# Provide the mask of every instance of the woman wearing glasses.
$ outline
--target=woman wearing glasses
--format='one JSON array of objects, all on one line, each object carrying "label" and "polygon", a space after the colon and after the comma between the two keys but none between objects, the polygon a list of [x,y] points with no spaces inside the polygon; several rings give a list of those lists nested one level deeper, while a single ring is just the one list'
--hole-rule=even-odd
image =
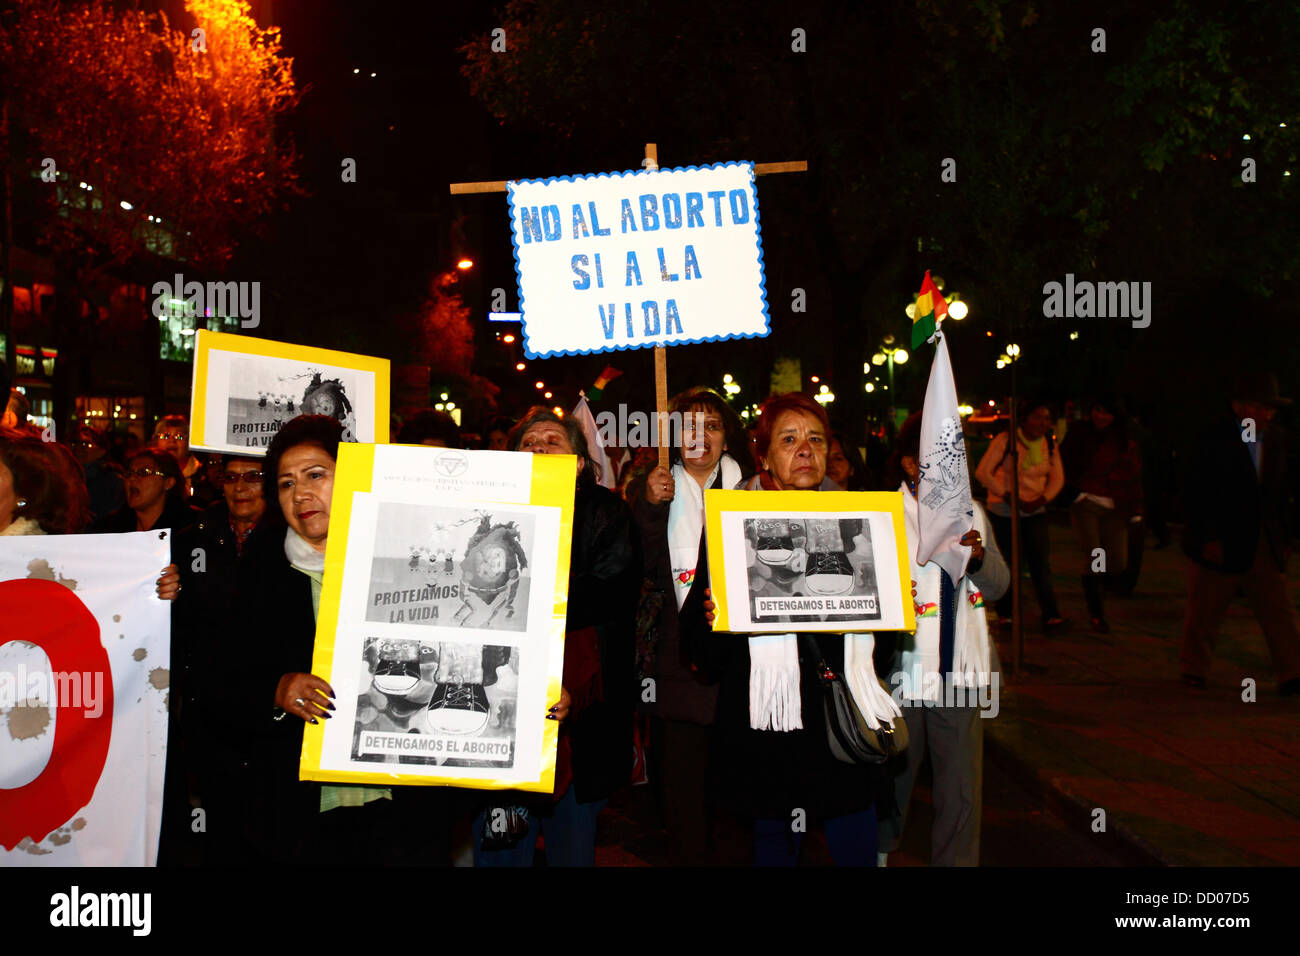
[{"label": "woman wearing glasses", "polygon": [[216,842],[232,863],[270,862],[286,866],[437,863],[446,860],[448,831],[443,788],[314,784],[297,778],[305,721],[316,725],[334,715],[333,688],[311,671],[317,616],[323,584],[336,462],[344,427],[335,418],[303,414],[286,423],[271,442],[262,463],[264,495],[276,522],[250,534],[239,562],[237,613],[248,629],[237,647],[223,641],[222,653],[213,654],[213,686],[218,688],[223,729],[238,746],[238,760],[224,784],[232,802],[227,811],[209,813],[207,840]]},{"label": "woman wearing glasses", "polygon": [[95,533],[120,533],[169,528],[178,531],[193,524],[196,514],[186,503],[183,494],[184,482],[177,460],[157,446],[146,446],[133,453],[127,460],[123,475],[126,491],[126,506],[97,520],[89,529]]},{"label": "woman wearing glasses", "polygon": [[225,639],[230,627],[230,609],[238,607],[237,584],[242,555],[257,547],[261,537],[285,534],[278,508],[268,511],[263,491],[263,459],[227,456],[221,464],[217,485],[224,491],[221,500],[198,515],[193,527],[178,539],[179,552],[191,558],[182,562],[183,596],[177,601],[173,635],[173,701],[179,700],[179,708],[173,707],[173,724],[179,728],[178,741],[187,784],[196,790],[211,822],[210,832],[199,838],[192,838],[188,811],[169,832],[178,841],[193,843],[196,850],[207,854],[207,862],[222,862],[229,845],[218,837],[223,823],[236,815],[228,809],[239,798],[229,782],[238,778],[242,742],[221,714],[226,704],[221,682],[213,679],[231,648]]}]

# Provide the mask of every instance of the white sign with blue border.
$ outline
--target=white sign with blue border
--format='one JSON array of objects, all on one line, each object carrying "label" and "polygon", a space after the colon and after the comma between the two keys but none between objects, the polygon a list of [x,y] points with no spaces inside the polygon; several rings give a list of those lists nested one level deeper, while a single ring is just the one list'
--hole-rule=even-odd
[{"label": "white sign with blue border", "polygon": [[767,336],[770,331],[753,163],[733,162],[708,166],[515,181],[507,183],[525,353],[531,358]]}]

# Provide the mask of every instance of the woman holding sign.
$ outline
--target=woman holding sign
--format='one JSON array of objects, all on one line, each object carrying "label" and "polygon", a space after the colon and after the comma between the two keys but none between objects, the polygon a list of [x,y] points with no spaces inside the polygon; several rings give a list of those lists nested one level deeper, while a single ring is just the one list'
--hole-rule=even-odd
[{"label": "woman holding sign", "polygon": [[[829,748],[814,654],[818,654],[833,671],[861,675],[862,681],[878,688],[870,653],[861,637],[819,632],[800,637],[793,634],[709,635],[712,605],[705,590],[681,609],[683,640],[693,648],[697,666],[721,680],[714,730],[711,788],[721,801],[754,820],[754,864],[762,866],[794,866],[808,824],[820,820],[836,866],[875,866],[877,849],[876,800],[889,798],[888,780],[882,767],[837,761]],[[824,488],[830,431],[824,409],[808,396],[793,393],[769,398],[762,408],[756,437],[760,469],[747,487],[768,490],[818,490]],[[696,574],[707,578],[706,553]]]},{"label": "woman holding sign", "polygon": [[291,865],[405,864],[445,862],[447,825],[442,792],[409,793],[413,788],[318,784],[298,780],[303,722],[317,723],[332,717],[334,692],[327,682],[310,672],[323,577],[337,453],[345,428],[337,418],[306,414],[289,421],[272,440],[263,463],[263,490],[269,509],[277,507],[284,519],[283,533],[249,537],[239,569],[239,613],[250,621],[246,641],[223,657],[223,678],[239,695],[232,712],[250,743],[243,779],[231,786],[244,794],[243,820],[224,834],[232,852]]},{"label": "woman holding sign", "polygon": [[[585,437],[573,417],[562,418],[541,406],[530,409],[509,436],[511,450],[540,454],[576,455],[578,468],[571,547],[561,701],[550,708],[549,719],[563,720],[556,753],[555,787],[553,796],[502,795],[494,805],[483,808],[474,821],[474,866],[531,866],[539,832],[544,836],[549,866],[594,866],[596,820],[611,794],[629,782],[633,736],[632,621],[640,566],[627,507],[620,498],[596,483],[589,461]],[[511,821],[503,830],[494,826],[494,819]]]},{"label": "woman holding sign", "polygon": [[696,573],[703,549],[704,491],[711,488],[731,490],[753,472],[743,423],[721,395],[709,388],[696,387],[676,396],[670,404],[670,416],[681,421],[682,440],[669,450],[670,469],[658,466],[630,481],[626,494],[640,535],[646,579],[638,608],[637,655],[640,708],[650,716],[650,777],[662,805],[671,859],[676,866],[721,863],[714,855],[714,826],[703,790],[708,760],[709,738],[718,692],[689,661],[690,653],[681,640],[679,613],[693,589],[703,590],[709,581]]}]

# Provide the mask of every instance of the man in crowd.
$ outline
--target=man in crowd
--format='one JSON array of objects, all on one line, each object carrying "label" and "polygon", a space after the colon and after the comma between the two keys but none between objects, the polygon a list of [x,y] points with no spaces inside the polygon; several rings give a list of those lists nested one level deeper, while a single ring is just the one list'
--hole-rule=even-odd
[{"label": "man in crowd", "polygon": [[174,457],[180,467],[184,482],[184,497],[188,500],[196,495],[199,499],[198,504],[203,505],[220,500],[220,490],[208,486],[202,461],[191,452],[188,434],[188,421],[186,415],[170,414],[160,419],[154,429],[152,443],[166,451]]},{"label": "man in crowd", "polygon": [[1183,631],[1181,666],[1184,683],[1196,689],[1204,689],[1211,662],[1211,651],[1228,606],[1240,587],[1246,594],[1266,639],[1283,697],[1300,695],[1300,617],[1288,594],[1284,568],[1289,549],[1284,511],[1287,492],[1285,433],[1272,422],[1277,409],[1292,403],[1279,395],[1275,376],[1245,375],[1233,384],[1231,405],[1199,435],[1196,444],[1184,457],[1186,525],[1183,548],[1189,559],[1188,603]]}]

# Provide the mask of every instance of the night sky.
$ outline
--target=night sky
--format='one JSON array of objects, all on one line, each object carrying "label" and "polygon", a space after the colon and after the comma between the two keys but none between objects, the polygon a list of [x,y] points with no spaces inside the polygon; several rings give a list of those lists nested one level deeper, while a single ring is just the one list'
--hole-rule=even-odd
[{"label": "night sky", "polygon": [[[735,159],[810,161],[810,172],[759,178],[771,328],[770,339],[670,349],[670,389],[737,376],[746,401],[762,400],[774,359],[793,355],[841,396],[831,413],[856,420],[883,411],[882,395],[862,396],[861,365],[885,334],[907,336],[904,310],[928,267],[971,302],[971,318],[949,331],[960,397],[974,403],[1008,395],[1011,381],[993,362],[1010,340],[1023,344],[1019,386],[1059,401],[1118,388],[1151,420],[1178,419],[1189,403],[1208,402],[1226,380],[1225,355],[1261,356],[1240,325],[1265,311],[1276,323],[1264,363],[1283,373],[1283,394],[1296,359],[1296,290],[1290,261],[1265,260],[1237,236],[1268,229],[1276,246],[1295,236],[1295,197],[1261,181],[1294,158],[1294,139],[1260,143],[1261,184],[1254,193],[1234,182],[1243,143],[1217,126],[1182,144],[1159,171],[1146,160],[1176,120],[1152,110],[1180,106],[1178,89],[1145,91],[1128,112],[1120,109],[1127,83],[1139,86],[1172,62],[1199,62],[1195,29],[1170,38],[1155,25],[1169,8],[1133,12],[1125,5],[999,4],[1007,42],[993,49],[975,14],[948,3],[827,5],[627,3],[625,20],[592,21],[609,36],[572,61],[557,53],[560,82],[578,91],[532,90],[528,120],[497,120],[461,75],[466,41],[486,43],[504,15],[487,4],[366,3],[314,0],[274,8],[303,96],[287,127],[300,153],[304,196],[292,200],[262,238],[246,241],[228,272],[262,279],[276,337],[405,359],[395,318],[416,308],[432,277],[466,254],[477,266],[460,284],[478,335],[475,370],[502,384],[501,410],[518,412],[541,376],[567,407],[608,362],[628,373],[606,395],[642,407],[653,400],[650,350],[551,360],[515,373],[520,345],[502,346],[485,318],[493,288],[506,288],[509,311],[518,305],[505,194],[451,197],[447,183],[623,170],[638,166],[645,142],[657,141],[662,167]],[[1041,319],[1042,285],[1071,273],[1083,278],[1152,281],[1155,321],[1141,332],[1121,321],[1071,325]],[[1226,31],[1252,107],[1271,123],[1285,97],[1269,87],[1268,68],[1287,59],[1284,36],[1253,37],[1262,7],[1248,3],[1251,13]],[[897,400],[918,407],[929,362],[926,354],[898,372]],[[959,162],[957,183],[940,183],[940,159],[951,154]],[[1108,52],[1089,52],[1090,29],[1108,28]],[[807,29],[808,53],[791,52],[791,29]],[[357,159],[357,183],[341,182],[342,158]],[[808,313],[791,313],[793,288],[806,289]],[[599,3],[574,3],[574,17],[603,9]],[[1246,290],[1252,274],[1269,288]],[[939,63],[959,64],[945,81]]]}]

